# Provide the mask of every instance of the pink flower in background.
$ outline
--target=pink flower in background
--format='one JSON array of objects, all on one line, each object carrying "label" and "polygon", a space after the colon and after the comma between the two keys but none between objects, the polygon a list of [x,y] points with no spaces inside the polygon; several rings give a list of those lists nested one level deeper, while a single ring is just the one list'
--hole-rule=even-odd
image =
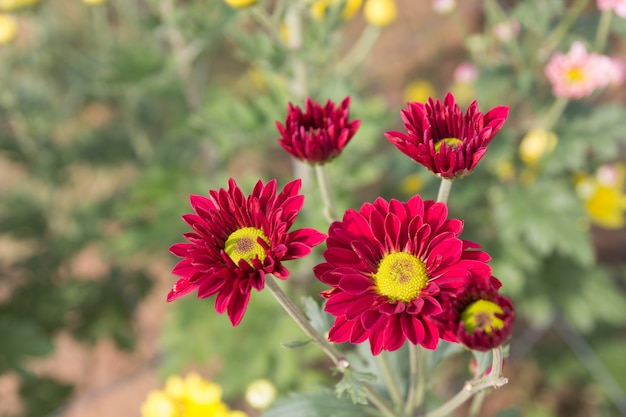
[{"label": "pink flower in background", "polygon": [[496,38],[502,42],[507,42],[519,35],[520,31],[520,24],[515,20],[507,20],[496,24],[493,28],[493,32]]},{"label": "pink flower in background", "polygon": [[479,74],[479,70],[477,66],[470,62],[466,61],[461,63],[455,68],[453,77],[456,82],[464,84],[470,84],[474,82],[478,78]]},{"label": "pink flower in background", "polygon": [[583,42],[574,42],[567,54],[555,53],[545,67],[545,74],[552,85],[552,91],[555,96],[573,99],[579,99],[590,95],[597,89],[612,84],[621,82],[623,78],[622,72],[614,60],[607,56],[588,52]]},{"label": "pink flower in background", "polygon": [[619,16],[626,19],[626,0],[597,0],[597,8],[603,11],[612,10]]},{"label": "pink flower in background", "polygon": [[603,56],[598,56],[599,78],[602,86],[619,85],[623,83],[626,78],[626,62],[622,58]]}]

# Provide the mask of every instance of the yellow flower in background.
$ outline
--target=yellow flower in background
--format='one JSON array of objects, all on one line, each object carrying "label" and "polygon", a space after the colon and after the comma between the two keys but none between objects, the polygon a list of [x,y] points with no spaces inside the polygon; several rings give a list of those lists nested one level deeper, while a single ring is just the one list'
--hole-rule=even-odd
[{"label": "yellow flower in background", "polygon": [[397,8],[394,0],[366,0],[364,7],[364,15],[367,22],[373,26],[384,27],[393,22],[397,16]]},{"label": "yellow flower in background", "polygon": [[178,407],[174,400],[173,400],[164,393],[160,391],[151,391],[141,407],[141,413],[142,417],[178,417]]},{"label": "yellow flower in background", "polygon": [[108,0],[83,0],[84,3],[90,5],[99,5],[104,3]]},{"label": "yellow flower in background", "polygon": [[346,21],[347,20],[353,17],[360,9],[362,5],[363,1],[364,0],[346,0],[345,2],[345,6],[342,12],[342,19],[343,17]]},{"label": "yellow flower in background", "polygon": [[317,20],[322,20],[326,15],[326,11],[331,5],[344,4],[341,16],[344,20],[348,20],[354,16],[358,11],[361,7],[363,0],[317,0],[313,1],[310,7],[310,12],[313,18]]},{"label": "yellow flower in background", "polygon": [[423,189],[424,185],[424,178],[421,174],[416,172],[405,177],[402,181],[400,187],[401,192],[409,196],[412,196],[417,194]]},{"label": "yellow flower in background", "polygon": [[509,160],[500,160],[493,166],[492,170],[498,178],[503,182],[507,182],[511,180],[515,177],[516,172],[513,163]]},{"label": "yellow flower in background", "polygon": [[577,193],[584,203],[585,209],[592,223],[607,229],[620,229],[626,226],[626,196],[624,189],[626,174],[626,166],[623,164],[615,164],[613,165],[604,165],[598,169],[595,176],[584,174],[579,174],[575,180]]},{"label": "yellow flower in background", "polygon": [[7,44],[13,41],[17,33],[18,26],[16,18],[10,15],[4,14],[0,14],[0,44]]},{"label": "yellow flower in background", "polygon": [[403,92],[403,97],[406,102],[418,102],[423,103],[427,101],[431,97],[436,97],[437,93],[435,88],[433,84],[426,80],[422,79],[416,79],[408,84],[405,88]]},{"label": "yellow flower in background", "polygon": [[268,379],[260,379],[253,382],[247,387],[245,395],[246,401],[255,409],[263,410],[267,408],[272,404],[276,397],[277,391],[274,385]]},{"label": "yellow flower in background", "polygon": [[555,148],[559,138],[552,132],[537,128],[529,131],[522,140],[519,146],[519,154],[522,161],[528,165],[532,166],[536,165],[543,156],[552,152]]},{"label": "yellow flower in background", "polygon": [[221,401],[222,389],[219,385],[205,380],[197,374],[191,373],[185,378],[176,375],[168,378],[164,389],[150,392],[141,407],[142,417],[248,417],[245,413],[238,411],[231,411],[227,405]]},{"label": "yellow flower in background", "polygon": [[234,8],[241,8],[248,7],[256,3],[256,0],[224,0],[226,4]]},{"label": "yellow flower in background", "polygon": [[39,0],[0,0],[0,10],[5,11],[11,11],[26,7],[35,4],[39,2]]}]

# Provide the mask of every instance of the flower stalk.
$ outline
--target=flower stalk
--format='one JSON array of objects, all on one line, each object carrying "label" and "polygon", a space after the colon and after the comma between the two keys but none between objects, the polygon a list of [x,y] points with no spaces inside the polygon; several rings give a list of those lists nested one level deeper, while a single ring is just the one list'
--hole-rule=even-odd
[{"label": "flower stalk", "polygon": [[411,415],[416,408],[420,406],[423,401],[425,386],[425,360],[427,352],[416,345],[409,344],[409,386],[404,408],[404,415]]},{"label": "flower stalk", "polygon": [[324,205],[324,215],[328,222],[332,222],[338,219],[338,217],[336,209],[332,195],[328,173],[326,168],[326,164],[319,164],[315,166],[315,170],[318,182],[319,191],[323,201]]},{"label": "flower stalk", "polygon": [[387,355],[383,353],[377,356],[378,363],[384,380],[387,386],[388,391],[392,400],[394,404],[401,404],[401,400],[402,402],[399,386],[395,377],[395,376],[390,367]]},{"label": "flower stalk", "polygon": [[450,179],[442,178],[438,192],[437,198],[436,202],[443,202],[444,204],[448,204],[447,203],[452,185],[452,179]]},{"label": "flower stalk", "polygon": [[450,400],[438,408],[426,414],[425,417],[444,417],[449,415],[461,405],[476,394],[490,387],[499,388],[508,383],[508,379],[501,376],[503,360],[502,346],[492,349],[493,360],[491,370],[489,374],[474,380],[466,382],[463,388]]},{"label": "flower stalk", "polygon": [[348,362],[333,345],[316,330],[309,322],[300,310],[284,292],[271,276],[266,276],[266,285],[268,289],[283,308],[308,337],[313,341],[317,343],[324,352],[332,361],[337,368],[341,370],[348,368],[349,364]]},{"label": "flower stalk", "polygon": [[610,30],[611,21],[613,12],[609,9],[610,10],[604,10],[601,14],[600,20],[597,29],[594,46],[594,50],[598,53],[602,53],[605,48],[608,37]]},{"label": "flower stalk", "polygon": [[[318,344],[323,351],[331,360],[340,372],[344,372],[350,365],[347,359],[341,355],[339,351],[311,325],[304,315],[285,293],[271,276],[266,276],[266,285],[268,289],[287,313],[309,338]],[[367,383],[363,381],[363,385],[367,393],[369,399],[376,408],[378,408],[385,417],[398,417],[384,399]]]}]

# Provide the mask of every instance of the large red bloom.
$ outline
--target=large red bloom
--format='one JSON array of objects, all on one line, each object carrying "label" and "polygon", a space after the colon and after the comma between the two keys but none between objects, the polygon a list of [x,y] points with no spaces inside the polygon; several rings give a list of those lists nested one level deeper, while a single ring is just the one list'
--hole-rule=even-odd
[{"label": "large red bloom", "polygon": [[308,98],[306,100],[306,110],[304,114],[299,107],[289,103],[288,108],[288,114],[284,126],[276,121],[276,126],[281,136],[279,143],[287,152],[297,159],[313,164],[323,164],[333,159],[340,153],[356,132],[360,125],[360,120],[349,121],[349,108],[350,98],[346,97],[338,108],[332,101],[328,100],[324,107]]},{"label": "large red bloom", "polygon": [[476,101],[471,102],[464,116],[453,95],[449,92],[442,103],[431,98],[425,103],[409,103],[407,109],[401,112],[407,134],[395,131],[385,133],[386,137],[401,151],[440,177],[449,179],[468,175],[475,167],[487,150],[487,146],[500,129],[508,116],[508,107],[504,106],[495,107],[484,115],[478,110]]},{"label": "large red bloom", "polygon": [[496,277],[489,277],[489,279],[473,279],[463,292],[456,297],[444,296],[441,301],[445,311],[435,318],[441,333],[441,338],[450,342],[463,344],[470,349],[482,351],[486,351],[502,345],[511,335],[515,315],[513,306],[509,298],[501,295],[498,291],[502,284]]},{"label": "large red bloom", "polygon": [[266,274],[271,274],[281,279],[286,279],[290,273],[280,262],[304,257],[309,254],[312,247],[322,242],[326,236],[313,229],[301,229],[289,232],[302,206],[304,197],[298,193],[302,181],[296,180],[288,183],[280,194],[276,195],[276,179],[264,184],[258,181],[251,194],[246,198],[233,179],[229,179],[228,190],[209,191],[210,198],[193,194],[190,199],[195,214],[187,214],[182,218],[194,231],[183,234],[189,243],[177,243],[170,248],[171,253],[183,259],[173,268],[173,273],[181,277],[167,296],[167,300],[171,301],[197,289],[197,298],[204,298],[217,294],[215,305],[216,311],[221,314],[226,310],[234,327],[240,322],[246,309],[252,288],[259,290],[264,288]]},{"label": "large red bloom", "polygon": [[324,255],[326,262],[318,265],[313,270],[320,281],[334,287],[321,293],[327,300],[325,310],[337,318],[329,333],[329,341],[359,343],[369,339],[372,353],[377,354],[384,350],[391,351],[399,349],[407,339],[414,344],[418,344],[433,350],[438,344],[439,332],[432,318],[443,311],[438,297],[446,293],[455,293],[472,279],[491,275],[489,256],[474,243],[458,239],[464,225],[460,219],[447,219],[447,208],[445,204],[422,200],[418,195],[405,203],[394,200],[389,201],[379,198],[373,204],[365,203],[359,211],[347,210],[342,220],[331,225]]}]

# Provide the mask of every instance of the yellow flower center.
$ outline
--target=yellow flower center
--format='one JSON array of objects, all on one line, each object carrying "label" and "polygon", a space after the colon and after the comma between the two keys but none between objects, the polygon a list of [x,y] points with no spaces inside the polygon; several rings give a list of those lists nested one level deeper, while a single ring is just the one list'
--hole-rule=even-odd
[{"label": "yellow flower center", "polygon": [[266,255],[265,248],[257,241],[259,237],[269,245],[270,241],[269,240],[262,230],[251,227],[246,227],[237,230],[230,235],[226,241],[225,246],[225,251],[234,263],[237,265],[242,258],[252,266],[252,259],[258,257],[261,262],[265,261]]},{"label": "yellow flower center", "polygon": [[585,77],[584,73],[580,68],[576,67],[572,68],[570,68],[566,73],[567,80],[570,82],[579,82],[583,81]]},{"label": "yellow flower center", "polygon": [[495,303],[485,300],[480,299],[469,305],[461,314],[461,319],[464,323],[465,330],[471,334],[478,330],[490,335],[493,330],[501,330],[504,326],[504,321],[494,315],[497,314],[501,315],[504,313],[501,307]]},{"label": "yellow flower center", "polygon": [[456,149],[462,144],[462,140],[456,138],[450,137],[452,138],[445,138],[440,140],[435,143],[435,150],[437,153],[441,151],[442,143],[446,143],[447,147],[453,147],[451,148]]},{"label": "yellow flower center", "polygon": [[387,296],[390,300],[408,302],[416,298],[427,283],[429,278],[426,272],[425,264],[418,258],[411,254],[403,252],[395,252],[387,255],[383,258],[378,266],[378,271],[373,277],[376,287],[377,292],[382,295]]}]

